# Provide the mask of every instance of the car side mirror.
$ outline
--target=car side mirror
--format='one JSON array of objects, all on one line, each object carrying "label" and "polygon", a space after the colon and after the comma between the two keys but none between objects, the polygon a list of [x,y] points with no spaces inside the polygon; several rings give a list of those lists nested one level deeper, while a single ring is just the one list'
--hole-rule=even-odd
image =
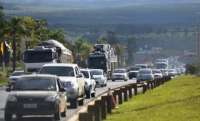
[{"label": "car side mirror", "polygon": [[77,74],[77,78],[82,78],[82,74]]},{"label": "car side mirror", "polygon": [[66,90],[64,88],[60,88],[59,92],[60,91],[61,92],[65,92]]}]

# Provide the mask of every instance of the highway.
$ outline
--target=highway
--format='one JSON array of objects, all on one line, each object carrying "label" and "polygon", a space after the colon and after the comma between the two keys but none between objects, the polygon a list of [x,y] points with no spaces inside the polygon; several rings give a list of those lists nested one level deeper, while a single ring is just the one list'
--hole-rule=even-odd
[{"label": "highway", "polygon": [[[121,81],[111,82],[113,81],[108,81],[107,86],[108,87],[98,88],[96,90],[96,95],[97,95],[107,90],[109,89],[107,88],[113,88],[121,86],[132,83],[136,83],[136,80],[134,79],[132,80],[128,80],[127,82]],[[7,96],[8,96],[8,92],[5,91],[5,87],[1,87],[0,90],[0,121],[4,121],[4,108]],[[51,121],[53,120],[49,117],[42,118],[40,117],[26,117],[22,120],[19,121]],[[63,118],[62,121],[67,121],[68,118],[69,120],[70,116],[71,116],[79,109],[77,108],[82,108],[80,107],[76,108],[78,109],[68,109],[66,113],[67,113],[67,114],[66,118]],[[91,99],[86,99],[85,102],[87,102]]]}]

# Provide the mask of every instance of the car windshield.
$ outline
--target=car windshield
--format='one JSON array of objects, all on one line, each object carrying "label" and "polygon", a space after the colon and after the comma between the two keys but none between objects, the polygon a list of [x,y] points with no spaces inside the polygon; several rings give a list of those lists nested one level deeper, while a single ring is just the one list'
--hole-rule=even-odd
[{"label": "car windshield", "polygon": [[118,69],[120,70],[114,70],[114,73],[125,73],[126,71],[122,69]]},{"label": "car windshield", "polygon": [[157,73],[161,73],[161,71],[157,70],[153,70],[153,74]]},{"label": "car windshield", "polygon": [[56,67],[54,66],[52,67],[43,67],[40,71],[41,74],[49,74],[59,76],[67,76],[74,77],[75,76],[74,71],[75,70],[71,67],[58,67],[60,66]]},{"label": "car windshield", "polygon": [[169,72],[175,72],[175,70],[169,70]]},{"label": "car windshield", "polygon": [[141,75],[146,74],[151,74],[151,70],[143,70],[139,71],[140,76]]},{"label": "car windshield", "polygon": [[81,71],[81,74],[82,72],[85,78],[89,78],[89,72],[87,71]]},{"label": "car windshield", "polygon": [[92,77],[94,75],[103,75],[103,71],[97,70],[92,70],[91,73]]},{"label": "car windshield", "polygon": [[49,49],[48,51],[26,51],[24,54],[24,62],[27,63],[31,63],[46,62],[51,62],[53,59],[52,53]]},{"label": "car windshield", "polygon": [[29,90],[31,91],[33,90],[36,91],[34,90],[39,91],[55,91],[56,89],[56,81],[52,79],[45,78],[41,78],[39,77],[37,78],[27,78],[19,79],[13,86],[13,90],[20,91],[25,91]]},{"label": "car windshield", "polygon": [[139,67],[132,67],[128,70],[131,71],[137,71],[141,68]]}]

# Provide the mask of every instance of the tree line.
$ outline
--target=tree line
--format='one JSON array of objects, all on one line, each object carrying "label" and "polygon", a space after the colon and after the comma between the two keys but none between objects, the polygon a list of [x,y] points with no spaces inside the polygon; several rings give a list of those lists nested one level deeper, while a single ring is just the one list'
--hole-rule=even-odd
[{"label": "tree line", "polygon": [[[78,37],[72,42],[67,41],[65,37],[66,34],[63,29],[50,29],[48,26],[48,22],[44,19],[34,19],[33,17],[27,16],[16,16],[9,18],[5,18],[3,11],[3,8],[0,4],[0,51],[1,51],[0,55],[1,65],[5,64],[5,66],[9,67],[9,65],[12,65],[12,71],[16,70],[16,64],[21,62],[22,55],[23,51],[27,49],[32,48],[42,41],[48,40],[50,39],[54,39],[62,43],[69,49],[73,52],[74,62],[77,63],[82,66],[86,66],[86,61],[89,54],[92,51],[93,47],[92,43],[88,40],[82,37]],[[97,39],[96,43],[106,43],[111,44],[112,47],[114,47],[118,56],[118,60],[122,60],[122,56],[127,45],[119,44],[119,42],[116,37],[114,32],[108,31],[106,34],[102,35]],[[128,47],[132,48],[130,41],[129,40]],[[118,65],[121,65],[121,61],[119,61]],[[128,50],[129,53],[131,53],[131,50]]]}]

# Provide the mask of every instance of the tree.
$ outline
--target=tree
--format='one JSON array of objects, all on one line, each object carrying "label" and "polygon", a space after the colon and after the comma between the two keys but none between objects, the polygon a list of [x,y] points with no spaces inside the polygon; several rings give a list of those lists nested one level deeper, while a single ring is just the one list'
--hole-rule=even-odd
[{"label": "tree", "polygon": [[100,44],[104,44],[108,43],[107,39],[105,38],[107,37],[101,36],[97,39],[97,43]]},{"label": "tree", "polygon": [[75,54],[74,53],[75,57],[75,62],[76,62],[81,66],[85,66],[86,62],[85,64],[85,61],[87,58],[92,48],[92,46],[88,41],[83,38],[79,37],[75,42],[74,46],[74,50],[73,51]]},{"label": "tree", "polygon": [[12,30],[10,30],[12,38],[12,42],[13,56],[13,71],[15,71],[16,67],[16,57],[17,47],[16,49],[17,43],[17,38],[20,39],[20,35],[24,34],[25,28],[21,22],[22,22],[22,19],[19,17],[13,17],[12,19],[11,17],[10,24],[10,29]]},{"label": "tree", "polygon": [[54,29],[49,31],[49,35],[48,38],[50,39],[54,39],[62,43],[65,43],[65,39],[64,32],[62,29]]},{"label": "tree", "polygon": [[114,46],[116,54],[117,54],[118,65],[119,67],[122,63],[122,56],[124,52],[124,47],[123,46],[119,44],[115,44]]}]

